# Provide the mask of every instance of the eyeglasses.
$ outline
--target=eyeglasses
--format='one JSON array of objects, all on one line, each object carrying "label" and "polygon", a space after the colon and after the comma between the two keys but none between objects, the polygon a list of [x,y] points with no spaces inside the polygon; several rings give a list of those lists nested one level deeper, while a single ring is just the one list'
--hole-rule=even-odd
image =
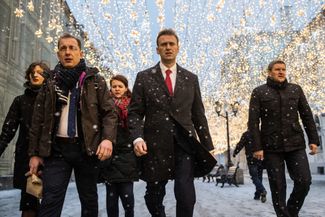
[{"label": "eyeglasses", "polygon": [[66,52],[68,50],[75,51],[79,50],[79,47],[78,47],[71,45],[69,46],[63,46],[59,48],[59,52]]}]

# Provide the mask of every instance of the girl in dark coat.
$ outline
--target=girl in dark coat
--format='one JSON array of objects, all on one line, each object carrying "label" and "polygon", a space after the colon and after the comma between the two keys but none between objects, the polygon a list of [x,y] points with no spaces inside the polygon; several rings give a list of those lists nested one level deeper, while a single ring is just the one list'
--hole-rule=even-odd
[{"label": "girl in dark coat", "polygon": [[118,111],[119,117],[117,132],[117,138],[116,143],[113,147],[113,152],[112,156],[109,160],[109,164],[101,172],[100,181],[106,183],[107,196],[106,194],[107,213],[109,217],[119,217],[119,207],[118,200],[121,199],[125,212],[125,217],[134,217],[134,205],[133,182],[138,180],[137,161],[136,157],[133,151],[133,146],[129,138],[129,130],[127,124],[127,118],[128,114],[127,107],[130,101],[131,92],[128,88],[128,81],[123,75],[116,75],[110,79],[111,93]]},{"label": "girl in dark coat", "polygon": [[0,157],[8,145],[14,137],[19,126],[19,134],[15,149],[15,158],[14,169],[13,184],[14,188],[21,189],[21,195],[20,208],[23,217],[31,217],[36,216],[39,204],[39,200],[35,197],[26,193],[26,179],[25,173],[29,171],[29,157],[27,153],[29,140],[29,132],[35,100],[38,92],[44,81],[44,74],[50,71],[46,63],[39,62],[35,62],[30,65],[26,71],[25,78],[27,80],[24,85],[26,88],[24,94],[16,97],[12,103],[3,125],[0,137]]}]

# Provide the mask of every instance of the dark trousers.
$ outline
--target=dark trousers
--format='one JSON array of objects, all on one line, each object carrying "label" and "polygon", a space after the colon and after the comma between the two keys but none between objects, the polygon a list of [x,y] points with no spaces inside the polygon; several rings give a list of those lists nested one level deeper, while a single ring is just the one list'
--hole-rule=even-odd
[{"label": "dark trousers", "polygon": [[39,199],[34,196],[30,194],[26,193],[26,189],[25,188],[21,190],[20,210],[21,211],[33,211],[37,212],[39,208],[40,204]]},{"label": "dark trousers", "polygon": [[[304,149],[294,151],[275,153],[265,152],[265,160],[272,196],[273,206],[277,215],[282,217],[297,217],[300,210],[309,191],[310,186],[311,182],[311,177],[308,160]],[[286,163],[290,177],[294,182],[293,190],[287,202],[286,201],[286,188],[285,167]]]},{"label": "dark trousers", "polygon": [[121,183],[112,183],[106,184],[106,200],[107,216],[110,217],[118,217],[119,215],[119,204],[118,202],[120,197],[125,213],[125,217],[134,217],[134,201],[133,186],[133,182],[123,182]]},{"label": "dark trousers", "polygon": [[98,207],[97,184],[98,172],[97,159],[94,157],[90,157],[81,152],[80,144],[75,144],[60,144],[65,147],[60,151],[63,153],[55,152],[51,157],[44,159],[44,168],[42,176],[43,178],[43,196],[40,208],[39,217],[60,217],[64,201],[65,195],[69,182],[72,170],[74,170],[76,184],[81,204],[81,217],[98,217]]},{"label": "dark trousers", "polygon": [[262,161],[256,161],[256,159],[253,163],[248,165],[250,175],[254,185],[255,185],[256,189],[255,196],[258,197],[259,197],[261,193],[265,191],[265,189],[262,182],[263,180],[262,175],[263,177],[263,166]]},{"label": "dark trousers", "polygon": [[[194,182],[194,174],[193,157],[185,152],[180,148],[176,144],[175,153],[175,171],[174,192],[177,203],[176,206],[176,217],[192,217],[193,215],[194,205],[196,200]],[[164,197],[166,193],[165,191],[165,187],[168,181],[151,182],[147,182],[145,197],[145,201],[148,209],[152,217],[166,217],[163,202]]]}]

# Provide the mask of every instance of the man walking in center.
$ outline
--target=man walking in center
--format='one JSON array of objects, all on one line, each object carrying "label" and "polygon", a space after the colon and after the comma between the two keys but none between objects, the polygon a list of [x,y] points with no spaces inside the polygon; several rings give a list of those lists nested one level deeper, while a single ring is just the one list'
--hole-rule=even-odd
[{"label": "man walking in center", "polygon": [[[197,76],[177,64],[176,59],[179,49],[179,44],[178,37],[172,29],[165,29],[160,31],[157,37],[157,52],[160,56],[161,61],[153,67],[138,73],[134,86],[129,111],[129,126],[134,146],[134,150],[137,156],[140,156],[140,166],[141,172],[140,177],[147,183],[145,197],[145,201],[148,209],[153,217],[166,217],[163,202],[165,194],[165,187],[169,179],[174,179],[174,191],[177,203],[176,208],[176,217],[192,217],[195,201],[194,176],[201,176],[207,174],[212,169],[216,162],[209,151],[213,149],[213,146],[203,105]],[[195,139],[197,133],[200,143]]]},{"label": "man walking in center", "polygon": [[43,197],[40,208],[39,217],[53,217],[60,216],[72,170],[74,170],[76,184],[81,204],[81,217],[98,217],[97,177],[98,179],[98,160],[104,160],[112,155],[112,144],[115,140],[116,135],[117,117],[113,101],[110,97],[109,90],[103,77],[99,75],[97,69],[87,67],[81,49],[81,43],[79,39],[69,34],[65,34],[59,38],[57,54],[59,61],[53,72],[53,76],[39,93],[36,99],[30,134],[30,145],[29,149],[30,161],[30,172],[35,174],[42,163],[45,167],[42,174],[43,180]]},{"label": "man walking in center", "polygon": [[[254,89],[251,96],[249,111],[249,130],[252,134],[254,143],[253,152],[254,157],[261,160],[264,158],[269,180],[273,204],[277,216],[286,217],[297,217],[307,195],[311,184],[311,177],[308,160],[305,150],[306,146],[304,137],[304,133],[299,123],[299,115],[301,119],[309,141],[310,154],[316,154],[319,140],[315,124],[312,113],[302,89],[299,85],[288,82],[286,78],[286,64],[280,60],[275,60],[270,63],[268,67],[268,74],[267,83]],[[286,164],[291,179],[294,181],[294,188],[287,202],[286,200],[286,187],[285,166]],[[261,128],[258,127],[261,120]]]}]

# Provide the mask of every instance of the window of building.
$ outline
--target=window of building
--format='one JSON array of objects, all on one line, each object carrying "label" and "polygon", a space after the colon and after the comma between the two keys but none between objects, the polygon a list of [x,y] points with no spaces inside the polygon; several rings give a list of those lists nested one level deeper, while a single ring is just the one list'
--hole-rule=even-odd
[{"label": "window of building", "polygon": [[10,9],[8,5],[3,1],[0,0],[0,55],[1,57],[6,59],[8,55],[9,42],[10,30]]},{"label": "window of building", "polygon": [[50,67],[51,60],[53,56],[51,52],[43,45],[42,44],[41,55],[41,59]]},{"label": "window of building", "polygon": [[21,63],[22,68],[24,68],[31,64],[34,58],[35,46],[35,39],[34,32],[27,27],[26,25],[22,25],[22,29],[21,33],[20,38],[25,40],[21,40],[21,53],[20,51],[21,57]]}]

